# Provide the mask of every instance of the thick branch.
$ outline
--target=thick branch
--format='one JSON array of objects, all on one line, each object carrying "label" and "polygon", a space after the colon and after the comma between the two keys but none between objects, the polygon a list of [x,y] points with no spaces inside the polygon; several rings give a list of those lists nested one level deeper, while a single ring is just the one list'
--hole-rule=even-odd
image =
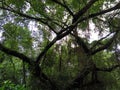
[{"label": "thick branch", "polygon": [[36,60],[37,63],[39,63],[41,59],[46,53],[56,42],[57,41],[61,39],[69,34],[70,34],[70,32],[74,29],[75,25],[76,24],[72,24],[72,25],[60,31],[64,31],[59,33],[58,34],[51,42],[50,42],[38,56]]},{"label": "thick branch", "polygon": [[120,9],[120,1],[117,5],[111,8],[105,10],[99,11],[101,12],[91,14],[85,17],[83,17],[83,18],[78,20],[77,23],[80,23],[85,20],[88,19],[99,16],[99,15],[103,15],[104,14],[115,10]]},{"label": "thick branch", "polygon": [[94,3],[98,1],[99,0],[91,0],[84,6],[86,7],[84,7],[74,15],[74,19],[76,20],[73,20],[74,22],[80,18],[86,11],[87,13],[87,11]]},{"label": "thick branch", "polygon": [[117,36],[118,32],[118,30],[114,35],[107,43],[100,47],[92,51],[91,50],[91,55],[97,54],[96,53],[108,48],[113,42]]},{"label": "thick branch", "polygon": [[46,53],[53,45],[58,39],[58,37],[55,37],[44,49],[38,56],[36,60],[36,63],[38,63],[42,60],[41,59]]},{"label": "thick branch", "polygon": [[72,32],[75,27],[75,24],[72,24],[72,25],[62,30],[61,31],[58,37],[60,37],[57,39],[61,40],[60,39],[66,36],[71,33],[71,30]]},{"label": "thick branch", "polygon": [[65,4],[65,1],[64,4],[60,2],[58,1],[60,0],[51,0],[54,2],[60,5],[66,9],[69,13],[70,15],[74,16],[73,12],[71,11],[69,7]]},{"label": "thick branch", "polygon": [[66,31],[62,33],[63,32],[59,33],[58,34],[44,49],[38,56],[36,60],[37,63],[39,63],[41,59],[46,53],[56,42],[57,41],[68,35],[74,28],[75,27],[74,24],[70,26],[62,30],[62,31]]},{"label": "thick branch", "polygon": [[112,32],[110,33],[104,37],[96,41],[96,43],[92,45],[93,46],[89,49],[91,50],[95,48],[95,47],[99,45],[102,40],[107,39],[107,37],[108,37],[112,34],[114,33]]},{"label": "thick branch", "polygon": [[4,45],[0,44],[0,51],[1,51],[9,55],[11,55],[19,58],[25,62],[31,64],[31,59],[23,54],[16,51],[15,51],[3,46]]}]

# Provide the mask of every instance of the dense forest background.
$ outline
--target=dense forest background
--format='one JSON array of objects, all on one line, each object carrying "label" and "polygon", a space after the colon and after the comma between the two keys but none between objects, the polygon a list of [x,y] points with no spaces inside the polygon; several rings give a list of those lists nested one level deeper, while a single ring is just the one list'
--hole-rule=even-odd
[{"label": "dense forest background", "polygon": [[0,90],[120,90],[120,29],[120,0],[0,0]]}]

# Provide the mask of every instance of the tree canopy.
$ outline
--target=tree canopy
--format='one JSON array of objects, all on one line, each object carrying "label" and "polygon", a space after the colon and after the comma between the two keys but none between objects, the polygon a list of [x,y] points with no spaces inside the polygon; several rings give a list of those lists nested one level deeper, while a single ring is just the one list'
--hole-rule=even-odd
[{"label": "tree canopy", "polygon": [[0,86],[3,90],[7,88],[11,89],[24,90],[58,90],[90,90],[103,89],[103,90],[112,89],[110,90],[120,89],[119,83],[120,85],[119,77],[120,73],[119,71],[120,63],[119,65],[120,55],[120,1],[118,0],[1,0],[0,3],[0,74]]}]

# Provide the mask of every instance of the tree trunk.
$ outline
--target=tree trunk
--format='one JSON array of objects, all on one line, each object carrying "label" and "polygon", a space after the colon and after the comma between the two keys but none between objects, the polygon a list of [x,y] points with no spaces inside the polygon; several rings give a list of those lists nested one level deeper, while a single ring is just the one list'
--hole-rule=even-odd
[{"label": "tree trunk", "polygon": [[38,64],[34,64],[36,65],[30,66],[30,76],[29,87],[28,85],[29,89],[30,90],[57,90],[55,84],[43,73],[39,65]]},{"label": "tree trunk", "polygon": [[26,73],[25,62],[23,61],[22,65],[23,63],[23,82],[22,82],[26,87]]}]

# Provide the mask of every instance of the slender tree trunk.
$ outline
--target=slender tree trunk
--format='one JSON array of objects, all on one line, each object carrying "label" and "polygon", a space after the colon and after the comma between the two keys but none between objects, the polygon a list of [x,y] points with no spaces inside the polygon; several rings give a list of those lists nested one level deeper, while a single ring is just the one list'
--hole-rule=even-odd
[{"label": "slender tree trunk", "polygon": [[26,87],[26,72],[25,63],[24,60],[22,66],[23,64],[23,83]]},{"label": "slender tree trunk", "polygon": [[59,62],[59,72],[61,72],[62,68],[62,57],[60,55]]},{"label": "slender tree trunk", "polygon": [[11,63],[12,63],[14,73],[12,77],[12,78],[14,82],[15,83],[16,83],[17,85],[18,81],[16,77],[16,68],[14,63],[12,59],[12,57],[9,58]]}]

